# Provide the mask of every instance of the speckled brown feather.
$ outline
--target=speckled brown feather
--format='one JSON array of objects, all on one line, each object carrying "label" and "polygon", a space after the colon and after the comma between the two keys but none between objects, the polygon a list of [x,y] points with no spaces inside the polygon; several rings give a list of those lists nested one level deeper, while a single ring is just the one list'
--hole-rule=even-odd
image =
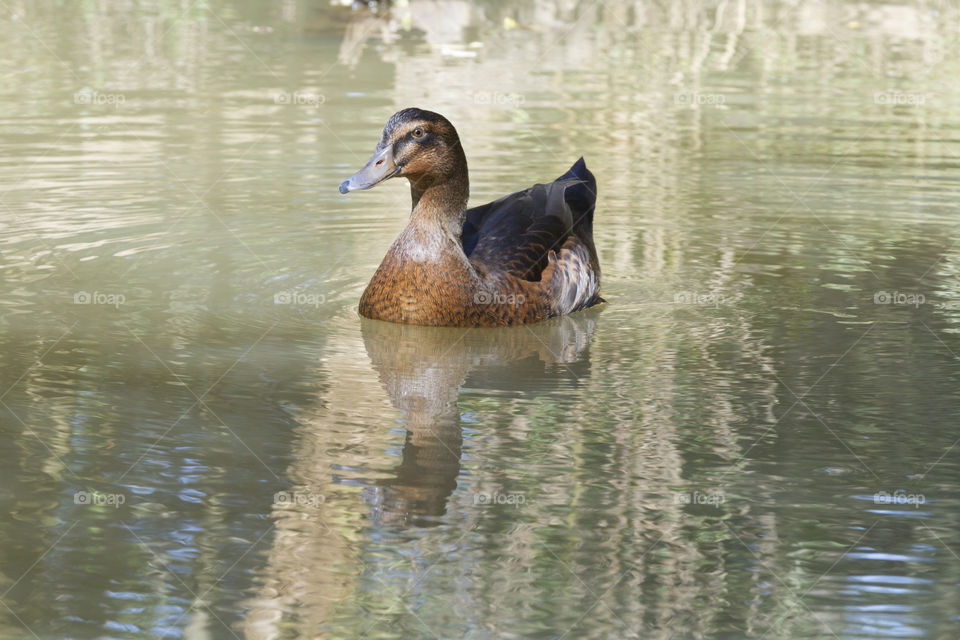
[{"label": "speckled brown feather", "polygon": [[[535,186],[470,211],[465,208],[469,190],[466,160],[454,127],[439,114],[408,108],[390,118],[377,149],[393,143],[400,175],[410,178],[413,206],[410,221],[393,244],[361,297],[359,311],[362,316],[391,322],[436,326],[504,326],[531,323],[586,308],[599,302],[600,270],[592,240],[593,180],[581,159],[565,176],[552,184]],[[427,131],[423,141],[411,139],[409,133],[416,128]]]}]

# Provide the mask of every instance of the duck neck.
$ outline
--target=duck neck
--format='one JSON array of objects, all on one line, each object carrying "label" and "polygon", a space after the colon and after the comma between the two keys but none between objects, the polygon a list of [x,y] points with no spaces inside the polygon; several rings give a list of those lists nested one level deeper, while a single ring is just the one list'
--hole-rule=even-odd
[{"label": "duck neck", "polygon": [[462,167],[442,179],[430,181],[426,179],[418,180],[411,180],[411,191],[412,203],[411,224],[428,231],[438,231],[460,243],[469,194],[469,182],[464,159]]}]

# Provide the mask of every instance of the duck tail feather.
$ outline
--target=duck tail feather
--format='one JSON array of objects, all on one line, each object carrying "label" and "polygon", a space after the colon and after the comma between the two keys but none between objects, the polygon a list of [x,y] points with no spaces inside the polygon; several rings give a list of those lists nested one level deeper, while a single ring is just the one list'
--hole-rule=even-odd
[{"label": "duck tail feather", "polygon": [[579,221],[588,231],[592,230],[593,213],[595,208],[597,189],[596,179],[587,167],[582,156],[571,167],[564,175],[558,178],[557,182],[568,182],[569,186],[565,190],[565,199],[572,211],[575,220]]}]

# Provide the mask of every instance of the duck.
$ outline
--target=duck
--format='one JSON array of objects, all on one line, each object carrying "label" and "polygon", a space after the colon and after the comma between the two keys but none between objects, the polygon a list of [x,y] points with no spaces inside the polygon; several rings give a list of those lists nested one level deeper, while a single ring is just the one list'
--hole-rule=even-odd
[{"label": "duck", "polygon": [[388,119],[373,155],[359,171],[339,184],[340,194],[369,189],[391,178],[408,178],[413,206],[406,226],[393,243],[360,298],[358,310],[362,317],[389,322],[428,326],[469,327],[499,327],[529,324],[587,309],[604,302],[600,295],[601,270],[593,238],[593,220],[596,198],[596,180],[581,157],[569,170],[551,183],[537,184],[477,207],[468,208],[469,182],[466,156],[456,129],[444,115],[414,107],[400,110]]}]

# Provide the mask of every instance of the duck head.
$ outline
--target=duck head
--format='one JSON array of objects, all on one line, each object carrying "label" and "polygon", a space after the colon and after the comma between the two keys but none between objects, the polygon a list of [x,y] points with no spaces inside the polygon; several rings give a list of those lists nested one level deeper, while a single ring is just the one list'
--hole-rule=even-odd
[{"label": "duck head", "polygon": [[409,179],[415,193],[421,193],[432,186],[460,178],[466,179],[466,161],[456,130],[446,118],[437,113],[416,108],[407,108],[396,113],[387,121],[374,154],[362,169],[339,185],[340,194],[345,194],[351,191],[368,189],[392,177],[405,177]]}]

